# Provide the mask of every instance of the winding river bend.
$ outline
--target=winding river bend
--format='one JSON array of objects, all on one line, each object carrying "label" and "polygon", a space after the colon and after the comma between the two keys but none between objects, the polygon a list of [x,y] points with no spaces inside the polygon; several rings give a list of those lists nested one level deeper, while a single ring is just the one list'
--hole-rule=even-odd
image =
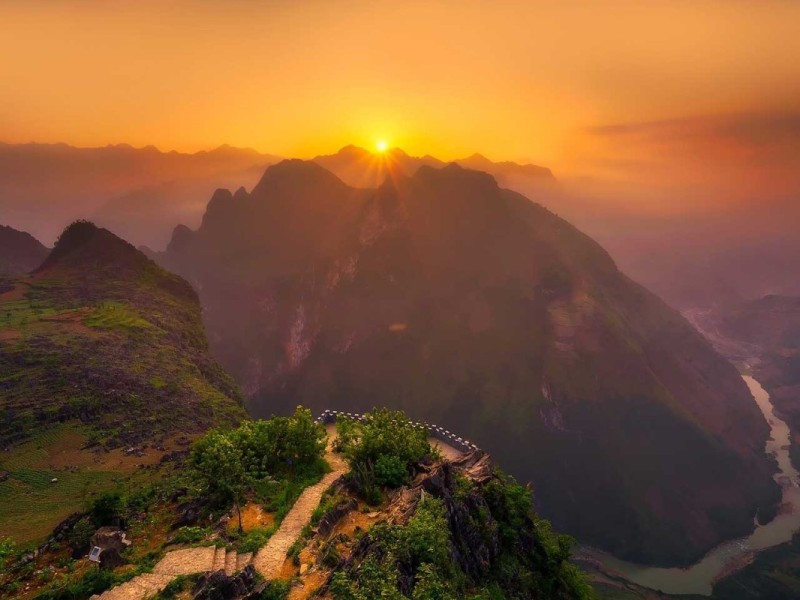
[{"label": "winding river bend", "polygon": [[687,568],[663,568],[643,566],[620,560],[607,554],[592,551],[592,555],[601,561],[606,571],[620,573],[627,579],[639,585],[671,594],[693,594],[710,595],[714,583],[720,576],[732,570],[759,551],[789,541],[794,533],[800,529],[800,489],[797,485],[799,474],[792,465],[789,456],[790,433],[787,424],[776,416],[769,395],[757,381],[749,376],[742,376],[771,428],[771,436],[766,444],[765,453],[775,455],[779,469],[774,479],[781,485],[783,492],[781,513],[767,525],[759,526],[747,537],[726,542],[713,549],[702,560]]}]

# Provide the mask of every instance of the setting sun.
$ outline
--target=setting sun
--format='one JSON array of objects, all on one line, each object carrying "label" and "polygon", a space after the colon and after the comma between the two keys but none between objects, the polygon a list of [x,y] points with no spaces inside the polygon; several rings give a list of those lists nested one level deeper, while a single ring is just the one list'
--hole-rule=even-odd
[{"label": "setting sun", "polygon": [[388,146],[387,142],[385,140],[381,140],[377,142],[376,147],[378,152],[384,152],[387,150]]}]

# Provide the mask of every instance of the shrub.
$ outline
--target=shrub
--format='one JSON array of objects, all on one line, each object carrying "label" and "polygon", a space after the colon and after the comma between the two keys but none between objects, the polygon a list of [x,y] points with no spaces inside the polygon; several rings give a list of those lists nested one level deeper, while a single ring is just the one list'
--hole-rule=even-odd
[{"label": "shrub", "polygon": [[401,486],[408,479],[408,472],[400,457],[393,455],[380,455],[376,460],[374,468],[375,480],[378,485],[393,488]]},{"label": "shrub", "polygon": [[232,434],[235,442],[240,449],[245,470],[253,477],[258,478],[296,472],[315,464],[324,454],[327,435],[323,425],[315,422],[310,410],[298,406],[292,417],[274,417],[268,420],[246,421]]},{"label": "shrub", "polygon": [[82,550],[88,546],[90,539],[96,530],[94,524],[90,518],[84,517],[74,524],[67,535],[67,542],[74,551],[78,551]]},{"label": "shrub", "polygon": [[337,424],[338,434],[337,449],[343,452],[351,467],[353,477],[357,484],[364,499],[373,504],[380,502],[380,486],[397,487],[407,481],[413,465],[425,456],[435,454],[427,440],[427,433],[424,429],[418,428],[400,411],[380,410],[375,409],[368,414],[364,422],[350,421],[342,418]]},{"label": "shrub", "polygon": [[94,521],[97,526],[111,525],[116,523],[121,516],[124,504],[121,495],[117,492],[106,492],[97,497],[93,502],[90,512]]},{"label": "shrub", "polygon": [[286,600],[288,597],[291,590],[291,581],[286,581],[275,580],[267,583],[266,588],[261,593],[258,598],[258,600]]},{"label": "shrub", "polygon": [[184,526],[180,528],[170,542],[173,544],[195,544],[205,539],[211,533],[208,529],[201,527]]},{"label": "shrub", "polygon": [[415,427],[402,411],[393,411],[384,408],[379,410],[375,409],[366,415],[366,422],[351,422],[343,421],[338,427],[340,440],[339,446],[352,465],[359,463],[375,463],[383,455],[396,457],[407,467],[432,452],[425,430]]},{"label": "shrub", "polygon": [[266,528],[256,528],[250,531],[238,541],[238,551],[241,553],[245,553],[250,552],[254,553],[264,546],[275,531],[276,527],[270,527]]},{"label": "shrub", "polygon": [[8,557],[10,557],[14,552],[14,546],[13,542],[9,537],[4,539],[0,539],[0,569],[3,568]]},{"label": "shrub", "polygon": [[69,581],[61,585],[56,589],[48,589],[35,596],[34,600],[82,600],[90,597],[95,594],[100,594],[116,584],[116,579],[112,572],[104,570],[90,569],[79,579]]}]

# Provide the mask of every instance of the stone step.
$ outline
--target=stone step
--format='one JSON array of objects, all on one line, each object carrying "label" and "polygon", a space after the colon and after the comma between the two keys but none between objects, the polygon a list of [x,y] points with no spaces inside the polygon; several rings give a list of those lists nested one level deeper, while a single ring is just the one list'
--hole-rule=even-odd
[{"label": "stone step", "polygon": [[149,573],[145,573],[134,578],[99,595],[92,596],[92,600],[142,600],[159,592],[174,578],[170,575],[161,575]]},{"label": "stone step", "polygon": [[237,555],[236,568],[237,572],[241,571],[248,565],[252,563],[253,553],[245,553]]},{"label": "stone step", "polygon": [[211,546],[187,548],[170,552],[156,565],[153,571],[153,574],[178,576],[211,571],[213,567],[217,547]]},{"label": "stone step", "polygon": [[215,553],[212,567],[212,571],[215,572],[225,569],[226,555],[226,549],[223,547],[217,547]]},{"label": "stone step", "polygon": [[237,558],[237,553],[234,551],[228,551],[226,555],[225,562],[225,571],[226,575],[230,576],[235,574],[236,570]]}]

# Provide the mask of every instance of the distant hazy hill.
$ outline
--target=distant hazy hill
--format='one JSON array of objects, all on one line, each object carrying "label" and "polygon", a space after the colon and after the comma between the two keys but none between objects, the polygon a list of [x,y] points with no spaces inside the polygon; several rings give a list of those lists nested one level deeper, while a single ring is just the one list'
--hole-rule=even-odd
[{"label": "distant hazy hill", "polygon": [[0,276],[12,276],[27,273],[39,266],[47,255],[48,249],[31,235],[0,224]]},{"label": "distant hazy hill", "polygon": [[179,222],[190,222],[202,213],[201,200],[219,186],[253,185],[264,167],[278,159],[252,150],[222,146],[213,150],[194,153],[162,152],[153,147],[138,148],[122,145],[93,148],[78,148],[62,144],[32,144],[12,145],[0,143],[0,212],[5,222],[28,231],[47,244],[51,243],[66,224],[78,218],[91,217],[137,244],[164,245],[169,231]]},{"label": "distant hazy hill", "polygon": [[179,227],[161,261],[194,283],[201,295],[214,351],[244,386],[256,415],[289,410],[299,402],[314,408],[362,409],[387,405],[439,422],[478,441],[516,475],[533,480],[543,512],[579,539],[636,560],[678,564],[694,560],[719,541],[749,531],[756,508],[769,512],[779,493],[762,450],[768,427],[736,371],[675,311],[620,273],[601,247],[566,222],[518,194],[501,189],[491,176],[451,165],[439,170],[422,164],[411,177],[397,173],[377,190],[353,189],[313,162],[287,161],[269,168],[252,192],[216,192],[197,231]]},{"label": "distant hazy hill", "polygon": [[[353,145],[343,148],[335,154],[318,156],[312,161],[332,172],[349,185],[357,187],[376,187],[383,183],[388,176],[413,176],[421,166],[442,167],[448,163],[432,156],[412,157],[397,147],[377,154]],[[451,161],[464,167],[489,173],[504,187],[513,187],[513,183],[522,183],[535,187],[547,187],[555,184],[555,179],[549,169],[535,165],[519,164],[512,162],[493,162],[478,153],[467,158]]]}]

